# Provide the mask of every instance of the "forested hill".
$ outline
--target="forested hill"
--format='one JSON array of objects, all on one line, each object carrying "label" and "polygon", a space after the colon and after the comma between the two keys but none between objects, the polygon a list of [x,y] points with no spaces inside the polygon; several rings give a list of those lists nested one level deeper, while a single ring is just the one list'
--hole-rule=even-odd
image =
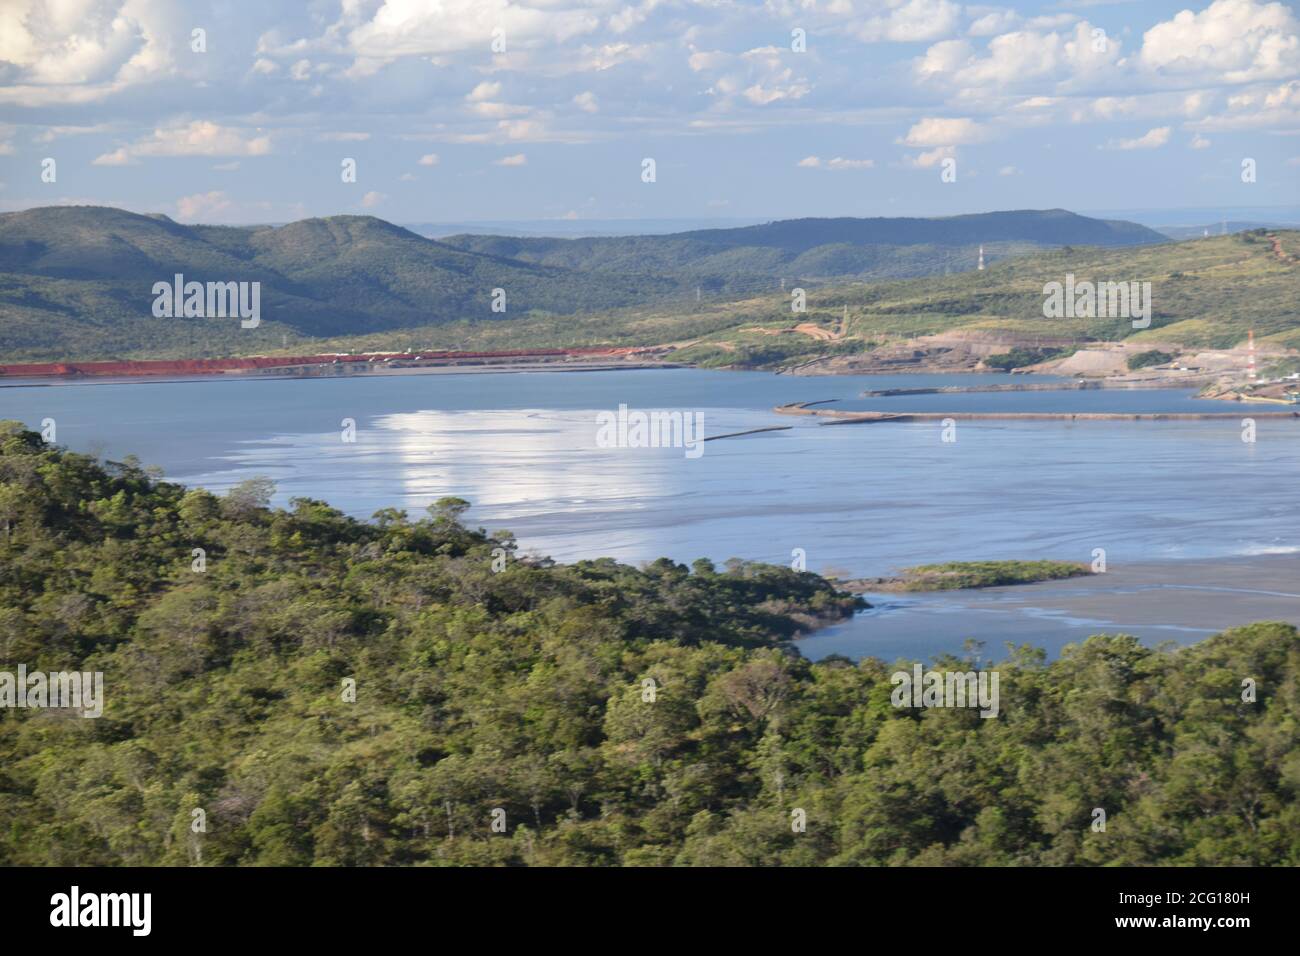
[{"label": "forested hill", "polygon": [[[595,315],[613,336],[635,321],[614,310],[661,309],[689,315],[701,300],[730,301],[799,284],[815,285],[846,278],[889,278],[974,270],[982,242],[988,262],[1051,245],[1116,245],[1163,241],[1163,237],[1132,223],[1097,221],[1060,210],[992,213],[943,219],[806,219],[731,230],[708,230],[676,235],[570,240],[474,236],[435,241],[371,216],[331,216],[277,226],[226,227],[179,224],[162,215],[141,215],[110,207],[57,206],[0,214],[0,361],[55,361],[103,358],[189,358],[266,353],[281,348],[312,351],[312,340],[428,329],[420,348],[436,337],[467,338],[467,330],[534,318],[565,327]],[[260,282],[261,323],[254,329],[216,318],[155,317],[153,285],[178,275],[191,282]]]},{"label": "forested hill", "polygon": [[639,270],[694,276],[713,287],[735,284],[738,276],[825,278],[835,277],[898,278],[975,269],[981,245],[989,262],[1042,247],[1074,245],[1112,247],[1166,242],[1168,238],[1146,227],[1126,221],[1092,219],[1062,209],[1007,211],[934,218],[804,218],[736,228],[703,230],[663,235],[569,239],[464,235],[444,238],[445,243],[462,249],[575,270],[623,272]]},{"label": "forested hill", "polygon": [[[894,708],[889,665],[803,659],[788,639],[802,626],[847,612],[851,601],[814,575],[768,566],[653,563],[641,571],[606,560],[562,566],[518,558],[509,539],[464,528],[464,502],[444,498],[420,521],[389,510],[362,524],[315,500],[298,500],[290,512],[266,509],[266,487],[248,483],[223,498],[154,480],[135,463],[109,464],[44,446],[36,434],[0,424],[0,671],[103,671],[106,703],[98,720],[59,710],[0,709],[0,863],[12,865],[710,864],[1300,864],[1300,637],[1291,625],[1255,624],[1176,651],[1152,651],[1125,637],[1095,637],[1051,663],[1023,648],[1000,666],[1000,716],[982,720],[974,710]],[[1257,686],[1257,701],[1242,702],[1243,679]],[[204,810],[207,832],[193,833],[194,810]],[[1106,811],[1105,832],[1093,831],[1096,807]],[[505,832],[491,829],[496,810],[504,812]]]},{"label": "forested hill", "polygon": [[[186,357],[201,357],[210,346],[219,354],[279,346],[283,337],[355,334],[459,320],[510,319],[533,311],[571,313],[653,301],[681,287],[672,277],[604,275],[600,282],[562,269],[502,259],[453,248],[367,215],[305,220],[278,227],[185,226],[162,216],[147,216],[107,207],[47,207],[0,215],[0,355],[46,354],[65,358],[187,344]],[[153,283],[171,281],[178,272],[189,282],[261,282],[261,327],[247,331],[218,319],[155,318]],[[504,311],[493,311],[493,289],[505,290]]]}]

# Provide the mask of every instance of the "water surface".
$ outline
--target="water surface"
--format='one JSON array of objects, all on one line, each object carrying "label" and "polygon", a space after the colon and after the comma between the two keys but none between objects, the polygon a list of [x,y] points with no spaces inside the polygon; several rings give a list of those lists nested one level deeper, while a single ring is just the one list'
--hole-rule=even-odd
[{"label": "water surface", "polygon": [[[1176,390],[1103,390],[933,395],[861,400],[862,389],[998,382],[993,376],[914,375],[811,377],[672,369],[578,373],[474,373],[318,379],[234,379],[0,389],[0,417],[21,419],[33,427],[53,417],[60,444],[117,458],[132,452],[176,480],[220,492],[255,474],[276,479],[279,505],[296,496],[318,498],[361,518],[390,506],[417,512],[440,496],[457,495],[473,502],[469,523],[516,533],[523,548],[567,560],[607,555],[633,563],[665,556],[678,560],[743,558],[789,564],[799,548],[811,570],[873,576],[932,561],[1013,558],[1089,559],[1101,547],[1113,563],[1219,557],[1300,550],[1295,501],[1300,462],[1300,422],[1260,420],[1255,444],[1244,443],[1239,421],[959,422],[956,443],[943,443],[939,422],[824,427],[816,418],[773,415],[773,405],[836,398],[846,407],[949,411],[1252,411],[1236,403],[1200,401]],[[706,443],[703,456],[691,460],[682,449],[597,448],[595,415],[619,407],[700,411],[707,436],[784,424],[791,429]],[[944,611],[928,606],[904,617],[903,639]],[[1032,624],[1026,636],[1060,634],[1059,621]],[[356,420],[356,442],[342,441],[342,421]]]}]

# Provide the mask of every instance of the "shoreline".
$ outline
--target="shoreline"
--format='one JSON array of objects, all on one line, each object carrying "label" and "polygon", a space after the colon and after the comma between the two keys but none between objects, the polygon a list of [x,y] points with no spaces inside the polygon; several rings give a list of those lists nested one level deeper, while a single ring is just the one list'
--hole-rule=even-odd
[{"label": "shoreline", "polygon": [[1105,572],[1043,582],[937,592],[864,593],[871,606],[851,619],[804,635],[794,645],[812,660],[833,653],[892,660],[896,655],[912,657],[960,652],[967,637],[983,641],[994,656],[1004,651],[1006,644],[1031,644],[1057,656],[1062,647],[1098,634],[1129,634],[1151,645],[1172,639],[1180,644],[1195,643],[1226,630],[1265,621],[1281,621],[1300,626],[1300,550],[1221,557],[1173,559],[1114,564]]},{"label": "shoreline", "polygon": [[189,384],[199,382],[298,381],[318,381],[414,375],[451,375],[462,374],[559,372],[568,373],[690,368],[682,363],[631,360],[619,362],[528,362],[493,364],[450,364],[394,367],[390,366],[370,366],[363,369],[316,374],[287,371],[300,366],[282,366],[270,371],[220,371],[179,376],[144,374],[115,376],[103,375],[85,375],[13,377],[14,381],[6,381],[6,376],[0,375],[0,388],[84,387],[89,386],[136,384]]},{"label": "shoreline", "polygon": [[[1196,420],[1240,420],[1244,412],[1181,412],[1159,413],[1034,412],[857,412],[811,408],[826,401],[813,403],[801,402],[775,406],[773,412],[786,415],[798,415],[833,419],[822,425],[868,424],[898,422],[959,420],[970,421],[992,420],[997,421],[1021,420],[1028,421],[1173,421]],[[1269,419],[1300,419],[1300,409],[1293,411],[1250,411],[1244,417]]]}]

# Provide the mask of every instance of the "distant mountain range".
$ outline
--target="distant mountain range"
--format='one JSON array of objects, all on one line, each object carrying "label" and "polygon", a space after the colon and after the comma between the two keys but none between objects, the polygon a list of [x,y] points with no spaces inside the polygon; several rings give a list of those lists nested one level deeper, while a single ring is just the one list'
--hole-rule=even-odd
[{"label": "distant mountain range", "polygon": [[1177,241],[1202,237],[1223,235],[1259,229],[1284,229],[1293,230],[1300,226],[1300,221],[1270,220],[1254,220],[1242,221],[1230,219],[1196,225],[1180,225],[1160,226],[1156,229],[1164,235]]},{"label": "distant mountain range", "polygon": [[[1163,235],[1133,223],[1092,219],[1061,210],[1000,212],[935,219],[806,219],[663,235],[569,239],[460,235],[438,242],[374,217],[336,216],[281,225],[240,227],[183,225],[161,215],[141,215],[110,207],[60,206],[0,214],[0,357],[41,359],[247,353],[312,338],[363,334],[467,320],[500,321],[522,316],[588,314],[630,307],[737,298],[794,284],[928,275],[974,269],[980,243],[989,262],[1036,248],[1071,245],[1124,246],[1166,241]],[[259,281],[263,324],[252,331],[222,319],[154,318],[152,285],[180,273],[190,282]],[[504,290],[505,312],[491,310],[495,289]]]},{"label": "distant mountain range", "polygon": [[590,219],[492,220],[457,222],[401,222],[401,226],[425,237],[437,239],[463,234],[509,236],[558,237],[625,236],[669,234],[703,229],[728,228],[758,224],[766,220],[753,217],[749,218],[639,219]]},{"label": "distant mountain range", "polygon": [[530,263],[587,272],[618,273],[641,271],[692,278],[712,292],[744,293],[770,288],[773,278],[820,280],[847,278],[900,278],[976,268],[979,247],[983,245],[987,262],[1046,246],[1122,246],[1165,242],[1166,236],[1131,222],[1092,219],[1059,210],[997,212],[940,218],[814,218],[652,236],[559,238],[464,235],[446,237],[443,241],[452,247]]}]

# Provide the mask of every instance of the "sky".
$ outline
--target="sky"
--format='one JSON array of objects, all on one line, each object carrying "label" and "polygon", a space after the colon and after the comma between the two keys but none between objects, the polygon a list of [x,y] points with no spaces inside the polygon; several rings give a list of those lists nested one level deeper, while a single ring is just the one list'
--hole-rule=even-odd
[{"label": "sky", "polygon": [[0,0],[0,211],[66,203],[113,205],[190,222],[256,223],[338,214],[370,214],[398,222],[929,215],[1026,208],[1110,209],[1269,208],[1300,205],[1300,14],[1295,3],[1089,0],[997,5],[938,0],[525,0],[193,0]]}]

